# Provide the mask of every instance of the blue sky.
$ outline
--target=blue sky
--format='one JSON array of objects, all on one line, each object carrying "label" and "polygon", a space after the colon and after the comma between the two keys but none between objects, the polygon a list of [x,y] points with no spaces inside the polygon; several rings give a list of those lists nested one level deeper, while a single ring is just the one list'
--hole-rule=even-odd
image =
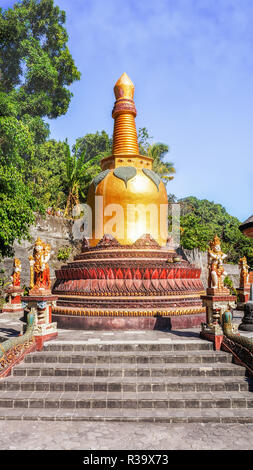
[{"label": "blue sky", "polygon": [[[138,113],[136,120],[137,127],[146,127],[155,142],[165,142],[171,147],[167,159],[174,162],[177,172],[174,180],[167,185],[168,192],[180,197],[192,195],[222,204],[230,213],[243,221],[253,213],[253,61],[253,0],[248,0],[57,0],[58,7],[66,11],[67,17],[66,25],[69,36],[69,48],[82,75],[81,80],[70,87],[74,95],[66,115],[50,122],[51,138],[62,140],[67,137],[70,143],[87,133],[105,130],[112,135],[113,123],[111,112],[114,101],[113,86],[122,73],[126,72],[135,84],[135,100]],[[12,6],[12,1],[0,0],[0,7]]]}]

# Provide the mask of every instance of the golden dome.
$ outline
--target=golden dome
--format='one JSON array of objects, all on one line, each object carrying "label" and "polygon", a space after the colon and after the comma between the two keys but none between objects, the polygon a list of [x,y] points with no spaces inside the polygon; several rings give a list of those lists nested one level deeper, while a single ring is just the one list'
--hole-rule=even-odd
[{"label": "golden dome", "polygon": [[[119,241],[122,245],[130,245],[143,235],[148,233],[162,246],[166,246],[167,236],[167,194],[166,189],[162,181],[156,183],[148,176],[144,173],[143,169],[131,167],[123,167],[115,169],[121,170],[123,174],[117,174],[115,170],[108,170],[107,174],[101,182],[96,186],[92,184],[89,189],[87,202],[93,209],[93,217],[92,238],[90,241],[90,246],[96,246],[104,234],[110,234]],[[133,172],[128,177],[124,177],[124,173],[126,168]],[[100,196],[97,201],[97,207],[95,212],[95,196]],[[101,204],[99,211],[98,210],[98,205]],[[163,210],[160,208],[163,204]]]}]

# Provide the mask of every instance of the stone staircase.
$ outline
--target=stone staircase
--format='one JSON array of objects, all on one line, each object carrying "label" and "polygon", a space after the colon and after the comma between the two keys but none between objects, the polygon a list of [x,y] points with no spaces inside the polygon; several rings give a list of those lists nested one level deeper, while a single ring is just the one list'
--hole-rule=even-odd
[{"label": "stone staircase", "polygon": [[231,355],[224,352],[215,352],[211,343],[201,340],[176,340],[164,342],[154,342],[116,341],[112,342],[66,341],[56,340],[45,344],[43,351],[27,355],[24,362],[14,368],[11,376],[0,380],[0,419],[35,420],[73,420],[77,421],[98,420],[165,422],[228,422],[253,423],[253,380],[247,377],[244,367],[233,364]]}]

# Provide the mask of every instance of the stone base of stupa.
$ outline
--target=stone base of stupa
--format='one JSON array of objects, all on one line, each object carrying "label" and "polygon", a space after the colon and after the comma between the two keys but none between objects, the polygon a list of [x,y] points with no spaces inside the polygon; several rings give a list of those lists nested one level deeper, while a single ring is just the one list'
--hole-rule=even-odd
[{"label": "stone base of stupa", "polygon": [[170,311],[166,317],[163,312],[152,315],[147,310],[144,316],[142,311],[116,312],[109,315],[94,315],[95,311],[91,317],[90,311],[67,308],[55,307],[52,319],[53,321],[57,322],[58,328],[69,329],[92,330],[104,330],[119,329],[126,330],[135,329],[133,330],[150,329],[154,330],[156,329],[169,330],[190,328],[200,326],[205,319],[206,316],[203,308],[199,308],[193,309],[191,314],[185,314],[186,311],[182,310],[180,312]]},{"label": "stone base of stupa", "polygon": [[122,246],[112,237],[104,236],[96,247],[89,247],[85,241],[80,255],[56,272],[57,280],[52,291],[59,297],[52,310],[52,320],[57,322],[59,328],[102,329],[125,329],[186,328],[200,325],[205,319],[205,309],[199,296],[204,293],[204,287],[200,278],[201,270],[183,259],[173,250],[168,248],[161,248],[157,242],[148,235],[144,235],[131,246]]}]

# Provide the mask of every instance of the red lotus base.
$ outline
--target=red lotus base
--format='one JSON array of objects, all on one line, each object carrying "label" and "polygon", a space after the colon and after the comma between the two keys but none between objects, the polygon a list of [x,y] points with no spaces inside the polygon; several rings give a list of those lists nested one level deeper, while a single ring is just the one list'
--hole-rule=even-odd
[{"label": "red lotus base", "polygon": [[[86,239],[84,239],[81,254],[71,262],[56,271],[56,282],[52,292],[58,296],[57,304],[52,308],[53,321],[57,321],[59,327],[64,327],[85,329],[96,328],[104,329],[113,328],[128,329],[135,328],[155,328],[162,318],[165,325],[173,327],[173,323],[183,327],[191,327],[198,324],[198,316],[205,312],[199,295],[204,294],[204,288],[200,278],[201,270],[180,257],[176,252],[168,247],[161,248],[156,241],[146,234],[130,246],[121,245],[112,237],[104,236],[96,247],[89,247]],[[195,321],[189,320],[197,316]]]}]

